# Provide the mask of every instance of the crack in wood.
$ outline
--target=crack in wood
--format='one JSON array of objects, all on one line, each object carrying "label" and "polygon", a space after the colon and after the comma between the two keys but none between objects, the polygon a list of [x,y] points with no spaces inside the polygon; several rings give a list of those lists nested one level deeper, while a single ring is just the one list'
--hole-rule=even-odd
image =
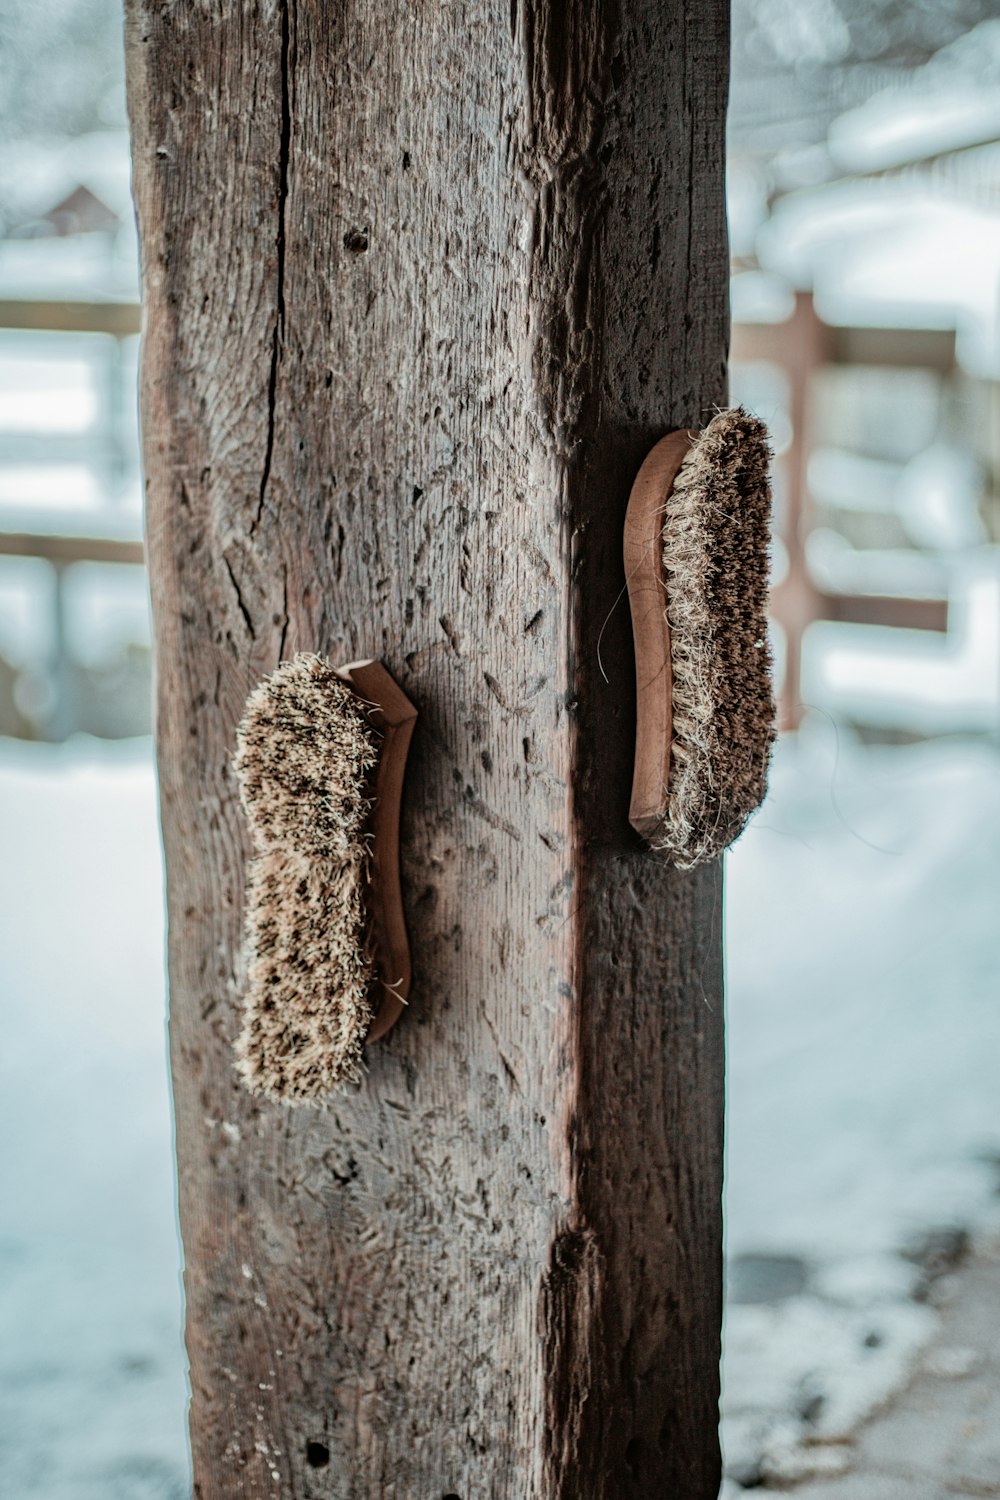
[{"label": "crack in wood", "polygon": [[236,599],[237,605],[244,622],[246,629],[252,640],[256,640],[256,633],[250,613],[244,600],[240,586],[227,556],[224,553],[222,559],[225,567]]},{"label": "crack in wood", "polygon": [[273,461],[276,421],[277,381],[285,330],[285,283],[286,215],[288,193],[291,138],[290,69],[290,33],[289,0],[280,0],[280,58],[279,62],[281,105],[278,170],[278,205],[275,244],[277,261],[275,311],[267,395],[267,433],[256,514],[250,528],[251,537],[257,532],[265,506]]},{"label": "crack in wood", "polygon": [[278,654],[279,663],[284,660],[289,624],[288,593],[288,568],[286,563],[283,567],[283,615]]}]

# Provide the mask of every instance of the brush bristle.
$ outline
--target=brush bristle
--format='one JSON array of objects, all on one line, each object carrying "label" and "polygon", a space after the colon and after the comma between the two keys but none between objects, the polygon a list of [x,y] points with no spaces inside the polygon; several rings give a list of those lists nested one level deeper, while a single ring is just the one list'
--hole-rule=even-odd
[{"label": "brush bristle", "polygon": [[674,481],[663,519],[663,557],[671,647],[673,728],[667,814],[657,846],[671,855],[673,863],[686,868],[717,855],[737,838],[765,795],[769,755],[776,731],[767,617],[771,496],[769,481],[770,452],[765,425],[738,407],[718,414],[694,441]]},{"label": "brush bristle", "polygon": [[234,766],[257,855],[250,866],[246,903],[247,990],[236,1051],[239,1070],[249,1089],[285,1103],[316,1102],[338,1084],[358,1078],[364,1041],[372,1019],[371,989],[375,971],[366,936],[365,890],[368,868],[369,775],[378,758],[378,738],[359,699],[322,658],[300,654],[263,681],[249,697],[238,731]]}]

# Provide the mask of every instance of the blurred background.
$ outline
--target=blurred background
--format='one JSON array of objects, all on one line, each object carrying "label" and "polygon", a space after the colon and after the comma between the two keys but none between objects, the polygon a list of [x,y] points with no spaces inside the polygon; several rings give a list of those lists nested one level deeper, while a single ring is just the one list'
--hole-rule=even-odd
[{"label": "blurred background", "polygon": [[143,554],[135,383],[139,322],[136,238],[130,195],[120,8],[116,0],[0,0],[0,848],[0,989],[5,1037],[0,1069],[0,1493],[16,1500],[180,1500],[190,1493],[185,1428],[186,1387],[164,1028],[162,881],[150,736],[150,632]]},{"label": "blurred background", "polygon": [[[831,1499],[1000,1493],[996,1287],[984,1303],[983,1279],[995,1255],[1000,1143],[997,893],[1000,884],[1000,526],[997,492],[1000,422],[1000,7],[988,0],[736,0],[728,184],[732,262],[732,395],[769,421],[777,450],[772,610],[783,725],[764,808],[727,860],[728,1083],[727,1290],[723,1427],[730,1493],[802,1485]],[[955,1322],[978,1328],[977,1340],[955,1346]],[[889,1404],[873,1437],[862,1424]]]},{"label": "blurred background", "polygon": [[[776,448],[773,625],[783,724],[767,804],[728,860],[729,1116],[727,1227],[729,1269],[723,1426],[730,1492],[794,1485],[856,1469],[863,1420],[902,1390],[940,1345],[942,1318],[995,1238],[1000,1162],[996,909],[1000,844],[1000,7],[980,0],[735,0],[729,189],[733,276],[732,394],[769,422]],[[11,1496],[64,1500],[175,1500],[188,1492],[180,1289],[163,1019],[161,877],[150,739],[150,637],[143,555],[135,386],[139,312],[118,0],[0,0],[0,828],[1,978],[7,1041],[0,1063],[3,1186],[0,1195],[0,1473]],[[960,1373],[979,1381],[974,1349]]]}]

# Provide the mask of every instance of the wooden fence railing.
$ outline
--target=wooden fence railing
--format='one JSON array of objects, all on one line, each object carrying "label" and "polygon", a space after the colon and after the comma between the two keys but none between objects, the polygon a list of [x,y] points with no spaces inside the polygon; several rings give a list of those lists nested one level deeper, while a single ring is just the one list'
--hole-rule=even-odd
[{"label": "wooden fence railing", "polygon": [[[812,443],[810,408],[816,374],[827,365],[869,365],[931,369],[946,373],[955,368],[955,337],[947,330],[830,327],[818,319],[810,293],[798,293],[792,317],[781,323],[735,324],[732,331],[731,359],[735,362],[765,361],[779,366],[787,375],[790,397],[791,444],[782,461],[785,465],[787,503],[780,536],[787,558],[787,572],[772,593],[772,612],[786,639],[786,665],[780,704],[784,728],[796,728],[800,713],[800,672],[802,637],[811,623],[822,619],[940,631],[948,629],[948,601],[943,598],[909,598],[886,595],[834,593],[819,587],[810,575],[805,550],[813,518],[806,471]],[[141,309],[134,301],[0,299],[0,330],[37,330],[106,335],[119,341],[136,336],[141,329]],[[140,564],[145,560],[141,541],[132,539],[0,532],[0,554],[43,558],[59,568],[81,561]]]},{"label": "wooden fence railing", "polygon": [[787,499],[780,535],[787,557],[787,571],[772,593],[771,612],[785,636],[786,658],[780,705],[783,728],[797,728],[800,716],[801,648],[805,631],[814,621],[829,620],[946,632],[949,602],[944,598],[911,598],[889,595],[833,593],[819,587],[811,575],[807,560],[807,541],[813,522],[807,472],[814,437],[811,431],[813,386],[818,373],[828,365],[866,365],[902,368],[926,368],[949,374],[955,367],[955,335],[949,330],[832,327],[820,321],[809,293],[797,293],[792,317],[781,323],[734,324],[730,354],[733,362],[767,362],[782,368],[788,381],[791,443],[784,457]]},{"label": "wooden fence railing", "polygon": [[[113,389],[107,423],[118,472],[125,471],[135,441],[120,424],[128,398],[122,386],[124,376],[122,354],[123,342],[140,334],[141,310],[137,302],[126,300],[0,298],[0,332],[42,331],[74,335],[103,335],[115,341],[110,350]],[[0,530],[0,556],[34,558],[49,563],[55,574],[52,598],[54,657],[50,665],[57,698],[51,718],[46,721],[44,733],[55,740],[61,739],[71,728],[67,686],[70,678],[64,597],[64,577],[67,569],[77,563],[143,565],[144,545],[138,537]]]}]

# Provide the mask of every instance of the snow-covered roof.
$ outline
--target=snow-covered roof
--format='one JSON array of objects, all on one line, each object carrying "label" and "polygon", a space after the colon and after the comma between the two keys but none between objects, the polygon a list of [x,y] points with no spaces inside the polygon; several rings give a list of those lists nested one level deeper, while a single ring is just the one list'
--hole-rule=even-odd
[{"label": "snow-covered roof", "polygon": [[982,378],[1000,378],[1000,210],[968,204],[955,195],[905,183],[861,179],[792,194],[780,200],[756,234],[759,265],[799,288],[813,288],[819,316],[831,324],[956,329],[956,356],[966,371]]},{"label": "snow-covered roof", "polygon": [[134,300],[138,298],[138,249],[130,185],[130,154],[127,134],[122,131],[96,132],[70,140],[35,140],[15,142],[0,156],[0,203],[9,233],[41,221],[83,191],[108,208],[118,221],[118,231],[111,237],[106,231],[37,238],[8,238],[0,240],[0,298],[31,299]]},{"label": "snow-covered roof", "polygon": [[1000,92],[995,88],[960,88],[956,85],[943,92],[910,89],[883,91],[856,109],[849,110],[832,122],[827,141],[834,164],[853,173],[872,173],[930,159],[1000,139]]},{"label": "snow-covered roof", "polygon": [[8,143],[0,157],[0,200],[8,225],[39,219],[80,186],[85,187],[112,210],[121,221],[133,218],[130,182],[130,158],[128,137],[125,131],[104,131],[91,133],[70,139],[31,139]]}]

